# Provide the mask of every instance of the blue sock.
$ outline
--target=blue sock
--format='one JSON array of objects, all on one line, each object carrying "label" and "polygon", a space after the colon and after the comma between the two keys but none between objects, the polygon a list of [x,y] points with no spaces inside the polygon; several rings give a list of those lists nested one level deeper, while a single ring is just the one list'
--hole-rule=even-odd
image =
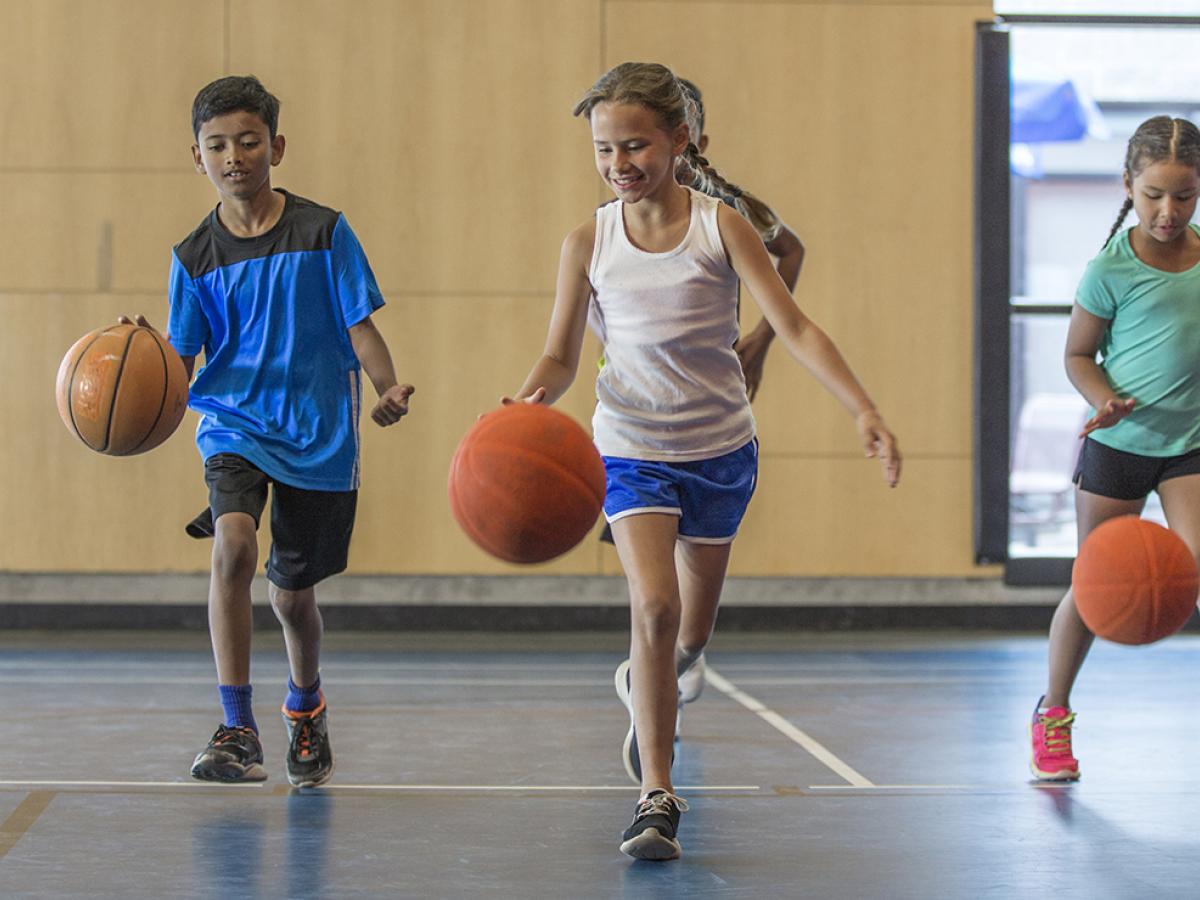
[{"label": "blue sock", "polygon": [[252,710],[252,685],[218,685],[222,705],[224,712],[224,724],[228,727],[248,727],[258,733],[258,728]]},{"label": "blue sock", "polygon": [[318,708],[321,702],[320,687],[320,678],[318,674],[316,681],[310,687],[300,688],[288,677],[288,693],[284,702],[284,708],[293,712],[310,712]]}]

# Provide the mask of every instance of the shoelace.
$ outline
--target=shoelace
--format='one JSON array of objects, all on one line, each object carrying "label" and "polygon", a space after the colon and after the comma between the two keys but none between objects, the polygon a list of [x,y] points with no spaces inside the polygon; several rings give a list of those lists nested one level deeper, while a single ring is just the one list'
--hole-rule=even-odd
[{"label": "shoelace", "polygon": [[669,815],[672,807],[679,812],[686,812],[689,808],[688,803],[676,795],[665,793],[660,793],[647,798],[640,803],[634,821],[656,814]]},{"label": "shoelace", "polygon": [[297,743],[298,757],[303,758],[307,758],[314,755],[313,745],[320,738],[316,738],[316,734],[313,728],[311,718],[305,718],[297,724],[298,734],[296,741]]},{"label": "shoelace", "polygon": [[1075,719],[1075,713],[1071,712],[1062,717],[1053,717],[1039,713],[1039,719],[1044,728],[1044,745],[1055,755],[1071,755],[1071,727]]}]

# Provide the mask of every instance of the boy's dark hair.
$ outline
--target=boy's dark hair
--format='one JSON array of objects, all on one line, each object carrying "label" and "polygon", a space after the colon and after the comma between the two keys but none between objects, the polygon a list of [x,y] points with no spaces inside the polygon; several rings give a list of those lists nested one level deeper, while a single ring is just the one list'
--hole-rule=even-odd
[{"label": "boy's dark hair", "polygon": [[280,103],[278,99],[268,91],[254,75],[241,76],[229,76],[218,79],[203,87],[196,96],[192,109],[192,125],[194,137],[198,139],[200,129],[204,123],[218,116],[240,111],[256,114],[267,126],[272,140],[276,135]]}]

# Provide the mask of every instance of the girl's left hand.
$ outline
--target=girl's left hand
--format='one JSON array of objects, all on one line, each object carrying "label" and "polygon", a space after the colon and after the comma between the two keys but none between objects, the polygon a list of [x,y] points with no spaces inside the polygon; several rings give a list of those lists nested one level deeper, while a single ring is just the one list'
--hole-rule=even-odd
[{"label": "girl's left hand", "polygon": [[382,394],[371,413],[372,418],[381,428],[397,423],[408,411],[408,399],[414,392],[415,388],[409,384],[394,385]]},{"label": "girl's left hand", "polygon": [[869,410],[856,417],[856,425],[865,450],[866,457],[878,457],[882,463],[884,478],[890,487],[895,487],[899,481],[902,464],[902,458],[896,438],[890,431],[877,411]]}]

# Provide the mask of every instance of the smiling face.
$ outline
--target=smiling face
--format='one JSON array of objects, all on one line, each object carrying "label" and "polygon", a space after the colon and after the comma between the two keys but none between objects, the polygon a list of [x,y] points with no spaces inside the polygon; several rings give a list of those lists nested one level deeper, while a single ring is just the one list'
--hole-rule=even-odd
[{"label": "smiling face", "polygon": [[1131,179],[1127,173],[1125,177],[1126,190],[1139,221],[1138,228],[1142,235],[1160,244],[1170,244],[1187,237],[1187,227],[1194,214],[1200,189],[1200,176],[1195,167],[1175,161],[1162,161],[1147,165]]},{"label": "smiling face", "polygon": [[197,171],[211,179],[222,199],[249,201],[270,189],[270,168],[281,161],[285,144],[283,136],[278,134],[272,139],[267,125],[257,114],[245,111],[235,111],[227,114],[216,116],[201,125],[196,144],[192,148]]},{"label": "smiling face", "polygon": [[674,186],[675,162],[686,146],[688,137],[687,124],[682,124],[671,132],[665,131],[656,113],[642,104],[605,102],[594,107],[590,114],[597,170],[618,198],[628,203],[635,203],[647,197],[657,197]]}]

